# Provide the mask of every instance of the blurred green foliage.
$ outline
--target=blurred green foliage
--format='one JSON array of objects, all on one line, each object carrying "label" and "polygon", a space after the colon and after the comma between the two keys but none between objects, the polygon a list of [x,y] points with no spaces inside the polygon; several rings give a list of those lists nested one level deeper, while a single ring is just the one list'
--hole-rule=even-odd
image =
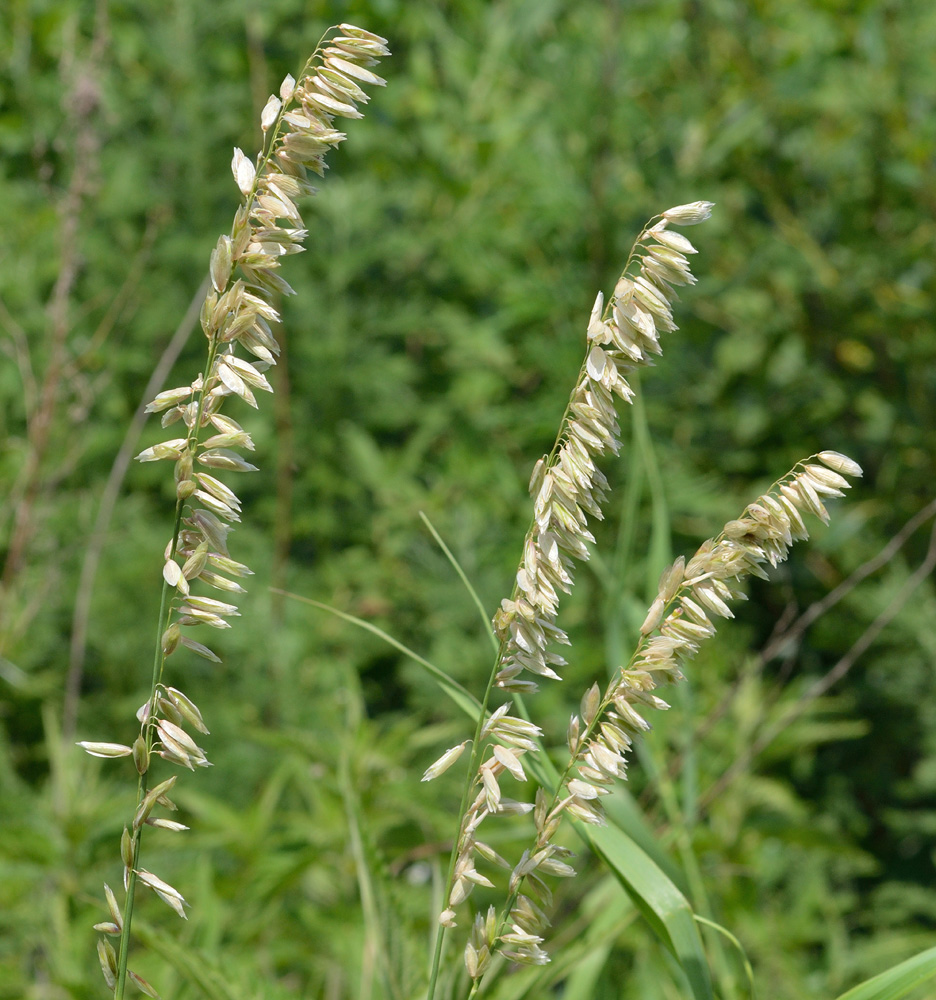
[{"label": "blurred green foliage", "polygon": [[[419,786],[418,775],[465,727],[417,667],[370,635],[269,593],[270,583],[325,601],[376,623],[476,690],[489,656],[469,598],[417,518],[426,510],[490,608],[509,591],[530,509],[524,488],[534,461],[550,444],[579,360],[591,300],[614,280],[643,221],[668,206],[701,198],[718,203],[712,222],[690,234],[701,251],[658,370],[645,377],[631,448],[606,470],[616,490],[594,559],[562,614],[575,644],[565,683],[542,692],[530,709],[558,745],[571,705],[625,653],[662,561],[696,546],[795,461],[824,446],[852,454],[867,472],[851,497],[706,653],[633,765],[630,785],[659,844],[683,867],[694,857],[701,882],[687,887],[699,912],[732,929],[748,952],[764,994],[779,998],[828,997],[933,941],[936,810],[936,594],[926,580],[840,684],[814,702],[751,762],[745,755],[888,606],[925,554],[928,525],[796,644],[765,664],[755,656],[778,623],[838,585],[931,500],[936,476],[936,336],[933,307],[936,230],[936,8],[928,0],[618,3],[595,0],[272,0],[268,2],[9,0],[0,12],[0,196],[6,235],[0,247],[0,562],[0,998],[46,1000],[102,996],[90,925],[102,917],[101,882],[119,880],[118,838],[134,792],[125,768],[79,756],[74,738],[128,740],[148,676],[161,550],[170,531],[172,485],[164,468],[132,467],[118,501],[95,582],[75,733],[62,730],[76,589],[107,475],[150,374],[201,281],[218,232],[228,231],[238,196],[228,168],[231,146],[256,149],[258,110],[286,72],[296,72],[328,24],[347,19],[390,37],[389,87],[376,95],[306,211],[310,252],[291,261],[276,398],[250,422],[262,470],[239,489],[247,511],[231,551],[257,571],[219,668],[192,662],[183,683],[210,722],[213,771],[180,780],[178,798],[193,830],[164,847],[154,834],[150,864],[194,902],[186,925],[150,905],[137,970],[174,998],[413,996],[423,979],[435,873],[452,834],[457,782]],[[554,966],[501,979],[492,996],[542,996],[563,980],[567,997],[675,997],[679,979],[601,869],[582,860],[583,875],[562,890]],[[738,956],[716,935],[705,937],[724,997],[747,996]],[[203,356],[195,331],[167,384],[191,381]],[[704,794],[734,762],[738,773],[711,801]],[[523,832],[508,826],[496,848],[509,855]],[[362,897],[394,921],[369,922]],[[36,424],[49,380],[47,431]],[[140,448],[159,438],[148,424]]]}]

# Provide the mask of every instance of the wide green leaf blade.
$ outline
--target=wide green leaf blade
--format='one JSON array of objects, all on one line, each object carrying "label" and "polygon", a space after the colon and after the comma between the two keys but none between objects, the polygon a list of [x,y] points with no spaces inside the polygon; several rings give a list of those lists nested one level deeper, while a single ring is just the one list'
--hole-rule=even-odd
[{"label": "wide green leaf blade", "polygon": [[677,887],[684,895],[689,891],[685,874],[676,862],[664,851],[659,838],[647,820],[639,805],[625,784],[619,783],[613,790],[612,794],[604,798],[603,805],[609,824],[621,830],[642,850],[646,853]]},{"label": "wide green leaf blade", "polygon": [[712,1000],[713,994],[710,974],[698,928],[689,902],[676,886],[648,855],[622,831],[611,826],[588,829],[588,836],[594,848],[625,888],[659,939],[677,959],[685,974],[695,1000]]}]

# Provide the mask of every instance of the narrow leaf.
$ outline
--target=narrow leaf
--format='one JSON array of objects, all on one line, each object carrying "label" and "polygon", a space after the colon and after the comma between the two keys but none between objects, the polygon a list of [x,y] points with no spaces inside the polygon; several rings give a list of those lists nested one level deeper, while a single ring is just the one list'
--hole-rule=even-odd
[{"label": "narrow leaf", "polygon": [[936,973],[936,947],[927,950],[858,985],[840,996],[836,1000],[899,1000]]},{"label": "narrow leaf", "polygon": [[277,588],[270,588],[271,593],[276,593],[296,601],[321,609],[376,635],[415,661],[430,673],[445,694],[475,722],[480,711],[480,704],[475,696],[459,683],[453,680],[438,667],[401,643],[375,625],[326,604]]}]

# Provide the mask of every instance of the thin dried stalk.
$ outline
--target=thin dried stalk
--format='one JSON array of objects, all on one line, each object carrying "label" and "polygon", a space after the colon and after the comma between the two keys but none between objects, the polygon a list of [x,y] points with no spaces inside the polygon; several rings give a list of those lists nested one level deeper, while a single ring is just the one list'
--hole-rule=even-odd
[{"label": "thin dried stalk", "polygon": [[[781,654],[782,650],[796,645],[810,626],[853,591],[859,584],[893,559],[902,546],[922,524],[936,515],[936,500],[933,500],[908,520],[877,554],[860,566],[830,592],[812,604],[801,614],[795,615],[792,606],[781,618],[766,646],[758,652],[749,669],[756,674],[768,661]],[[699,744],[731,709],[746,675],[746,671],[735,680],[725,695],[694,731],[693,742]],[[824,677],[821,692],[814,685],[797,703],[797,716],[803,713],[814,698],[826,690],[843,676],[838,671],[840,660]],[[772,724],[765,732],[770,735],[766,740],[762,734],[743,757],[745,767],[768,746],[783,728]],[[732,769],[731,778],[723,777],[700,797],[709,805],[741,771]],[[683,754],[676,754],[665,770],[666,779],[671,780],[678,776],[684,765]],[[902,588],[897,598],[889,605],[886,613],[892,615],[911,597],[912,591]],[[649,784],[639,798],[640,805],[646,805],[653,796],[654,786]],[[762,706],[761,721],[776,703],[776,699],[770,699]],[[910,579],[916,583],[922,570],[919,566]],[[851,655],[854,645],[847,655],[850,663],[855,662]],[[783,727],[792,720],[784,717]],[[857,642],[865,643],[864,633]],[[879,629],[876,621],[869,628]],[[930,553],[922,565],[926,567]]]},{"label": "thin dried stalk", "polygon": [[85,549],[72,618],[69,665],[66,677],[62,727],[65,740],[72,739],[75,728],[85,660],[88,626],[96,576],[116,503],[146,419],[148,402],[162,387],[184,346],[198,317],[199,306],[207,291],[210,278],[206,279],[193,297],[188,309],[162,354],[144,390],[143,401],[136,410],[112,465],[103,491],[92,531]]},{"label": "thin dried stalk", "polygon": [[[85,60],[77,57],[73,38],[67,37],[60,63],[64,118],[73,124],[71,135],[74,163],[66,191],[58,205],[60,253],[57,276],[46,305],[48,361],[40,383],[35,385],[28,341],[18,337],[17,359],[25,380],[28,452],[8,495],[12,521],[0,578],[0,619],[11,617],[14,583],[28,559],[30,546],[36,533],[37,510],[44,492],[49,489],[49,474],[44,470],[69,361],[68,339],[71,328],[72,296],[80,265],[80,230],[85,201],[91,192],[97,171],[100,136],[95,123],[100,103],[100,87],[95,74],[108,42],[107,19],[99,9],[90,49]],[[4,633],[0,633],[0,653],[5,641]]]},{"label": "thin dried stalk", "polygon": [[936,566],[936,525],[931,531],[927,552],[922,562],[907,579],[895,596],[842,657],[822,677],[817,680],[771,724],[765,727],[754,741],[699,798],[699,809],[705,809],[722,794],[731,783],[750,766],[751,761],[759,755],[782,733],[806,711],[810,705],[846,676],[853,666],[887,625],[894,619],[920,585],[931,576]]}]

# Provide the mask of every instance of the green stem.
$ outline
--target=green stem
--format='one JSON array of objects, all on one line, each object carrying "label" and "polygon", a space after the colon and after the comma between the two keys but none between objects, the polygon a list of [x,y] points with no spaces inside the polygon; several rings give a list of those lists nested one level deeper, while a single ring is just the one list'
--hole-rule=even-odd
[{"label": "green stem", "polygon": [[[147,712],[141,730],[146,745],[144,759],[147,769],[139,776],[137,806],[142,802],[148,790],[149,780],[149,765],[153,743],[153,733],[158,690],[161,680],[166,657],[162,647],[162,636],[168,626],[172,608],[169,596],[170,586],[164,580],[162,588],[150,695],[147,704]],[[123,1000],[126,983],[129,946],[143,828],[142,824],[132,834],[132,848],[130,870],[119,946],[117,974],[115,988],[115,1000]],[[176,505],[175,526],[171,551],[174,556],[181,527],[183,504],[179,499]]]},{"label": "green stem", "polygon": [[[162,638],[169,625],[172,612],[169,584],[164,581],[162,586],[150,693],[147,702],[146,716],[142,724],[141,733],[145,742],[144,759],[147,769],[139,776],[137,803],[138,808],[149,789],[149,767],[154,740],[154,729],[157,712],[157,698],[167,657],[163,649]],[[133,831],[130,873],[128,880],[118,956],[118,963],[114,996],[116,1000],[123,1000],[126,986],[130,937],[136,890],[143,828],[142,823],[139,828]],[[217,339],[213,337],[209,344],[207,364],[198,399],[195,419],[187,435],[186,451],[194,460],[208,391],[209,377],[217,352]],[[184,502],[180,497],[176,502],[174,529],[169,558],[173,559],[176,555],[184,510]]]},{"label": "green stem", "polygon": [[[145,746],[144,761],[145,769],[139,777],[137,803],[138,809],[147,793],[149,785],[149,766],[155,739],[154,735],[158,709],[158,697],[167,655],[163,649],[163,636],[171,621],[174,595],[170,596],[171,587],[164,580],[162,588],[151,687],[141,731]],[[143,823],[131,833],[130,869],[126,890],[126,898],[122,920],[114,994],[115,1000],[124,1000],[128,970],[129,944],[141,850]],[[188,432],[184,454],[194,461],[198,448],[212,373],[219,347],[218,335],[214,333],[209,340],[207,362],[197,403],[195,418]],[[245,199],[244,225],[249,224],[251,208],[268,164],[275,151],[282,127],[285,114],[292,101],[284,100],[273,125],[267,132],[260,162],[256,170],[253,184]],[[174,530],[168,558],[172,560],[176,556],[185,506],[185,500],[180,496],[176,501]],[[300,73],[297,85],[307,76],[315,60],[320,57],[322,46],[329,33],[337,28],[333,25],[324,34]],[[478,726],[483,723],[483,711]]]},{"label": "green stem", "polygon": [[[481,743],[481,733],[486,720],[487,708],[505,646],[502,641],[499,646],[483,697],[472,743],[472,751],[458,815],[459,815],[458,829],[451,853],[448,872],[445,885],[445,908],[448,908],[448,900],[453,885],[454,871],[460,849],[463,830],[470,797],[480,765],[480,757],[483,750]],[[444,938],[445,926],[440,923],[437,928],[427,996],[427,1000],[433,1000],[440,967]]]},{"label": "green stem", "polygon": [[[555,791],[547,809],[547,815],[558,803],[559,797],[577,763],[606,713],[613,703],[613,696],[619,677],[628,670],[639,657],[656,630],[639,638],[635,649],[626,666],[620,667],[609,684],[592,721],[580,736],[576,752],[570,755],[569,760],[557,783]],[[663,610],[661,621],[665,619],[685,591],[691,591],[693,585],[707,578],[709,573],[690,582],[683,581]],[[784,483],[793,478],[798,468],[809,463],[815,456],[799,462],[785,475],[773,483],[765,492],[772,495]],[[498,925],[499,929],[504,926],[523,883],[522,878],[517,889],[508,900],[500,915]],[[705,898],[698,881],[698,872],[693,863],[687,866],[690,876],[694,875],[693,889],[699,901]],[[683,852],[683,861],[688,862],[692,850],[684,843],[678,845]],[[484,977],[480,976],[473,984],[469,999],[474,996]],[[726,535],[723,530],[711,540],[716,546]]]}]

